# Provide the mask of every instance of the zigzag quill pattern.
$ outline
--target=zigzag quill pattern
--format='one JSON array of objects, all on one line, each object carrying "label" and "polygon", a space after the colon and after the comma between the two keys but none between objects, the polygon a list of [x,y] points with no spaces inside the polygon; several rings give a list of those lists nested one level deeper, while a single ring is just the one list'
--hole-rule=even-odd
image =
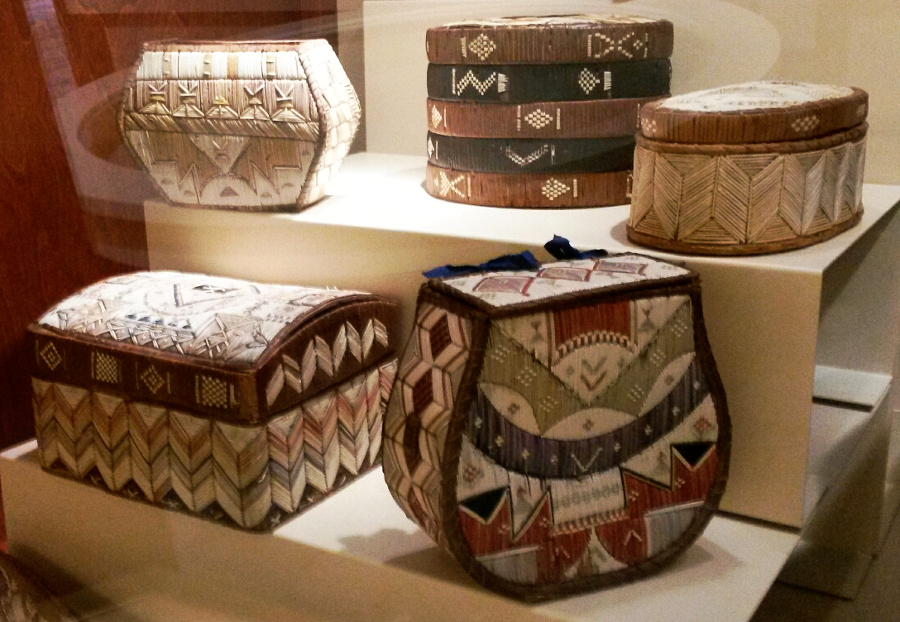
[{"label": "zigzag quill pattern", "polygon": [[129,411],[129,442],[131,451],[132,477],[147,499],[154,502],[161,502],[166,493],[171,489],[171,473],[169,447],[169,424],[168,411],[164,408],[135,403]]},{"label": "zigzag quill pattern", "polygon": [[130,456],[130,445],[128,441],[129,417],[129,409],[123,399],[114,396],[94,394],[91,407],[96,465],[107,487],[111,490],[120,490],[132,477],[132,468]]},{"label": "zigzag quill pattern", "polygon": [[287,513],[299,507],[306,482],[306,472],[304,452],[304,430],[302,410],[298,407],[271,420],[267,426],[269,446],[269,464],[272,489],[272,502]]},{"label": "zigzag quill pattern", "polygon": [[848,221],[860,212],[866,142],[864,137],[856,142],[845,142],[830,148],[805,152],[717,155],[668,153],[637,146],[635,154],[634,190],[629,225],[638,234],[686,243],[729,246],[747,244],[791,242],[798,236],[808,236],[826,232]]},{"label": "zigzag quill pattern", "polygon": [[274,527],[282,517],[300,512],[312,502],[375,465],[380,459],[382,416],[398,365],[394,359],[365,371],[259,426],[240,426],[211,421],[206,418],[59,383],[33,379],[33,400],[41,466],[96,484],[125,495],[254,529]]},{"label": "zigzag quill pattern", "polygon": [[340,464],[340,446],[337,432],[338,402],[336,395],[327,394],[311,400],[303,406],[305,431],[305,452],[307,464],[307,479],[312,486],[322,492],[328,491],[335,480]]},{"label": "zigzag quill pattern", "polygon": [[337,416],[340,424],[338,432],[340,463],[346,470],[355,475],[359,473],[366,461],[369,445],[368,408],[365,378],[357,378],[338,396],[337,407]]},{"label": "zigzag quill pattern", "polygon": [[245,427],[213,422],[211,433],[216,500],[228,515],[239,524],[259,524],[268,513],[272,500],[268,469],[269,455],[267,448],[268,437],[264,427]]},{"label": "zigzag quill pattern", "polygon": [[300,362],[286,354],[282,355],[281,365],[277,367],[266,385],[267,403],[271,406],[284,390],[288,389],[296,393],[300,393],[311,384],[317,373],[322,373],[330,377],[337,374],[348,353],[356,362],[361,363],[368,357],[375,342],[387,348],[389,338],[386,326],[378,320],[369,319],[362,333],[349,321],[342,324],[331,343],[317,335],[307,343]]}]

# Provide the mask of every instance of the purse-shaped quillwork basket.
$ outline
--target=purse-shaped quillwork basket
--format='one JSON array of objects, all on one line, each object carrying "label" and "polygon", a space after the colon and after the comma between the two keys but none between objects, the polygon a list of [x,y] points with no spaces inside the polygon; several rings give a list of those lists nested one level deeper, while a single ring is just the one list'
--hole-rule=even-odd
[{"label": "purse-shaped quillwork basket", "polygon": [[698,277],[688,269],[635,254],[587,257],[518,270],[487,272],[431,279],[421,288],[413,333],[405,351],[385,417],[384,470],[390,490],[407,515],[456,558],[477,581],[494,590],[528,600],[540,600],[640,578],[672,560],[701,534],[724,492],[729,457],[730,427],[723,390],[705,334]]}]

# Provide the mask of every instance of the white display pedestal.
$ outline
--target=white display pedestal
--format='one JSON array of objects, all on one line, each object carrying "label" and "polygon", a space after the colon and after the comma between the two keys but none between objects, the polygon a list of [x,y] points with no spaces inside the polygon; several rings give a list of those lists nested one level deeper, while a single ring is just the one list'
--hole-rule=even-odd
[{"label": "white display pedestal", "polygon": [[702,537],[668,569],[650,578],[625,586],[529,607],[479,588],[450,556],[440,551],[416,525],[407,519],[390,496],[380,471],[374,471],[270,535],[244,533],[193,517],[117,497],[92,487],[43,472],[39,467],[34,442],[7,450],[0,458],[4,500],[9,509],[10,554],[36,569],[54,586],[87,586],[63,595],[63,602],[92,622],[251,621],[348,621],[386,622],[427,620],[480,621],[486,619],[515,622],[558,620],[604,622],[724,622],[748,620],[799,539],[797,533],[716,516]]},{"label": "white display pedestal", "polygon": [[788,579],[851,596],[879,543],[883,518],[893,511],[885,506],[886,469],[896,390],[892,389],[898,350],[898,284],[894,272],[900,244],[900,186],[865,186],[863,222],[832,240],[794,252],[747,258],[711,258],[668,255],[630,245],[623,232],[629,206],[573,210],[512,210],[454,204],[431,198],[423,190],[424,157],[359,154],[350,156],[328,198],[298,214],[266,215],[178,208],[151,200],[145,207],[151,268],[191,270],[262,280],[364,289],[394,298],[401,303],[404,331],[410,328],[421,271],[440,264],[480,262],[498,254],[539,247],[556,233],[569,237],[576,247],[636,251],[681,260],[701,274],[707,330],[726,392],[734,429],[731,474],[723,504],[726,511],[791,527],[790,531],[717,516],[701,540],[669,572],[648,581],[530,609],[473,587],[469,579],[394,508],[376,474],[270,537],[246,534],[121,499],[39,472],[32,453],[5,455],[1,462],[12,552],[37,569],[85,587],[82,610],[102,609],[96,598],[134,611],[132,620],[153,620],[159,611],[198,610],[183,619],[295,619],[299,611],[308,619],[430,620],[450,611],[454,620],[483,618],[486,609],[501,619],[684,620],[747,620],[802,535],[802,556],[839,561],[825,577],[809,576],[810,563],[787,563]]},{"label": "white display pedestal", "polygon": [[[350,156],[328,198],[298,214],[273,216],[183,209],[152,201],[145,206],[151,267],[203,271],[266,280],[366,289],[401,301],[403,326],[409,329],[422,270],[446,263],[476,263],[496,255],[528,248],[535,251],[555,233],[569,237],[576,247],[643,252],[683,262],[700,273],[708,335],[725,388],[735,433],[730,476],[722,510],[797,528],[808,527],[814,508],[851,464],[869,475],[853,487],[855,516],[848,529],[837,502],[824,505],[816,526],[804,532],[812,551],[826,546],[830,558],[835,550],[861,569],[871,561],[891,509],[884,507],[887,455],[895,395],[890,391],[897,364],[900,287],[893,268],[900,260],[900,220],[897,216],[900,186],[865,186],[864,215],[861,224],[827,242],[790,252],[754,257],[723,258],[678,256],[636,247],[627,241],[625,229],[629,206],[559,210],[500,209],[451,203],[428,196],[423,189],[424,157],[364,153]],[[854,594],[862,574],[854,570],[846,582],[841,570],[839,586],[793,574],[794,581],[847,596]],[[839,411],[814,405],[814,398],[824,400]],[[866,448],[852,461],[856,447]]]},{"label": "white display pedestal", "polygon": [[[152,200],[145,207],[151,268],[193,270],[264,280],[365,289],[400,301],[404,330],[411,327],[416,293],[423,280],[420,271],[447,263],[473,263],[526,248],[545,255],[540,246],[555,234],[567,236],[576,247],[643,252],[684,262],[701,274],[704,311],[711,345],[724,384],[735,432],[730,477],[722,508],[726,511],[799,528],[805,524],[836,472],[815,473],[815,455],[824,466],[847,458],[830,452],[830,447],[842,447],[840,435],[816,434],[814,395],[850,405],[853,419],[861,405],[870,422],[886,398],[897,357],[900,317],[900,285],[892,267],[900,263],[899,186],[865,186],[863,220],[859,225],[829,241],[792,252],[745,258],[718,258],[669,255],[631,245],[624,234],[629,207],[556,210],[499,209],[450,203],[429,197],[423,189],[424,157],[372,154],[351,155],[329,197],[299,214],[271,216],[176,208]],[[883,490],[877,494],[879,514]],[[889,407],[881,415],[890,419]]]}]

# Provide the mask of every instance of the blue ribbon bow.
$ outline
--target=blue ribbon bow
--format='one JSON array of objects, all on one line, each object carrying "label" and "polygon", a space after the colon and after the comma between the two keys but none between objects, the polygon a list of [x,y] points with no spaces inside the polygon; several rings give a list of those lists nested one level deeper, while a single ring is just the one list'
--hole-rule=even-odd
[{"label": "blue ribbon bow", "polygon": [[[535,270],[540,268],[540,263],[531,252],[526,250],[520,253],[504,255],[477,265],[446,265],[434,268],[423,273],[426,278],[443,278],[463,276],[470,274],[495,271]],[[599,249],[580,251],[572,247],[568,239],[555,234],[553,238],[543,246],[553,257],[559,260],[570,260],[602,257],[608,254],[605,250]]]}]

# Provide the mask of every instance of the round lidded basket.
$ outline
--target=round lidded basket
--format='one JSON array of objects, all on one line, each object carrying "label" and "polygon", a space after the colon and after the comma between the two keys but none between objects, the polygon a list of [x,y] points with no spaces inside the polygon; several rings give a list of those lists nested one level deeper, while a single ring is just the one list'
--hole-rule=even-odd
[{"label": "round lidded basket", "polygon": [[641,132],[636,145],[631,209],[627,230],[629,239],[637,244],[686,254],[747,255],[785,251],[824,241],[859,223],[863,210],[861,199],[865,158],[867,93],[857,88],[784,82],[754,82],[682,95],[646,105],[641,112]]},{"label": "round lidded basket", "polygon": [[146,43],[125,85],[118,120],[121,136],[137,161],[147,170],[161,194],[172,204],[245,211],[295,212],[324,197],[324,187],[335,176],[356,135],[361,116],[360,102],[332,47],[323,39],[286,41],[166,41]]}]

